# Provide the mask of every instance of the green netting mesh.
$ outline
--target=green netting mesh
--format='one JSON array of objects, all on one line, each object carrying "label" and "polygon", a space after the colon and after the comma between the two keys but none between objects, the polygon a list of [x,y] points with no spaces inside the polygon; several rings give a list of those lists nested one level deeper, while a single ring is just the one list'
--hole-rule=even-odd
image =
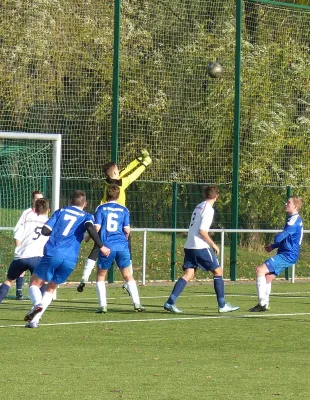
[{"label": "green netting mesh", "polygon": [[[121,10],[119,128],[118,152],[120,165],[124,165],[133,158],[141,147],[147,147],[152,154],[154,162],[143,177],[148,180],[167,181],[229,183],[232,178],[232,162],[234,95],[235,34],[236,19],[235,1],[213,1],[123,0]],[[63,134],[63,156],[62,177],[67,178],[102,178],[101,165],[111,158],[111,125],[112,103],[114,1],[51,1],[40,0],[35,2],[2,2],[0,13],[3,22],[0,27],[1,48],[0,69],[0,130]],[[275,2],[243,1],[240,183],[246,184],[283,185],[289,184],[306,185],[309,179],[308,145],[309,131],[309,22],[310,10],[287,7]],[[216,80],[207,75],[208,62],[218,60],[224,67],[224,75]]]},{"label": "green netting mesh", "polygon": [[244,22],[242,49],[242,70],[241,143],[241,162],[240,169],[242,182],[246,184],[279,185],[292,185],[296,186],[309,185],[310,179],[309,147],[310,129],[310,10],[295,8],[290,8],[265,2],[245,1]]},{"label": "green netting mesh", "polygon": [[16,225],[20,210],[31,206],[31,195],[33,190],[40,190],[49,198],[51,198],[52,159],[53,151],[53,144],[50,142],[30,140],[23,140],[1,139],[0,142],[0,206],[1,210],[0,217],[0,226],[12,227]]}]

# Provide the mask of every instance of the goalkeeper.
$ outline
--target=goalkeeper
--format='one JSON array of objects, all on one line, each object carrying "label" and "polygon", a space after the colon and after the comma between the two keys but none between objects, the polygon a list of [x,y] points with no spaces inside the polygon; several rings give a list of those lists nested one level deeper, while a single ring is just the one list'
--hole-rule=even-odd
[{"label": "goalkeeper", "polygon": [[[109,162],[105,164],[103,168],[106,179],[104,183],[104,190],[103,197],[100,204],[103,204],[107,202],[107,190],[110,184],[117,184],[120,188],[120,193],[118,203],[126,207],[126,195],[125,191],[131,183],[138,179],[139,177],[152,162],[150,157],[148,151],[144,149],[141,152],[140,156],[134,160],[126,167],[120,171],[119,170],[115,162]],[[99,253],[99,249],[95,244],[85,263],[81,281],[77,288],[77,292],[83,292],[86,283],[87,283],[92,271],[95,266]],[[129,242],[130,256],[131,254],[131,248],[130,235],[129,237]],[[123,288],[128,291],[126,284],[124,284]],[[89,241],[87,237],[85,241]]]}]

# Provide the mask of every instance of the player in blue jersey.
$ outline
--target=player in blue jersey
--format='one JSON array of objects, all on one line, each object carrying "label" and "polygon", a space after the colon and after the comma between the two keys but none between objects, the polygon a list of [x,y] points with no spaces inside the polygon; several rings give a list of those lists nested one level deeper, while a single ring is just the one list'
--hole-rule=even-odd
[{"label": "player in blue jersey", "polygon": [[[84,191],[77,190],[73,192],[71,199],[71,205],[58,210],[51,217],[42,228],[42,234],[50,237],[44,248],[44,255],[39,264],[35,269],[31,277],[29,292],[33,305],[32,310],[25,316],[24,320],[29,322],[24,327],[36,328],[42,315],[53,299],[53,294],[58,285],[65,282],[75,268],[81,244],[86,230],[99,247],[101,252],[106,256],[110,255],[110,250],[103,245],[95,228],[93,222],[93,216],[83,211],[86,205],[86,195]],[[40,288],[45,281],[49,283],[42,298]]]},{"label": "player in blue jersey", "polygon": [[106,256],[100,253],[98,258],[97,279],[96,286],[99,303],[98,313],[107,313],[107,304],[105,280],[108,271],[112,266],[115,260],[123,277],[127,284],[136,311],[141,312],[146,309],[141,305],[137,286],[133,276],[130,253],[128,245],[128,238],[130,234],[130,218],[128,209],[117,202],[120,194],[120,187],[116,184],[111,184],[107,189],[107,202],[97,207],[95,215],[95,226],[99,232],[102,243],[110,250],[110,254]]},{"label": "player in blue jersey", "polygon": [[175,303],[189,281],[194,278],[198,266],[204,271],[211,271],[214,278],[214,289],[216,294],[218,305],[218,312],[225,313],[238,310],[239,306],[233,306],[225,302],[225,296],[223,276],[223,270],[218,261],[217,256],[219,253],[219,249],[210,236],[208,232],[213,220],[214,212],[213,207],[219,196],[218,188],[214,186],[206,186],[204,189],[205,200],[196,206],[193,212],[186,242],[184,248],[184,262],[183,266],[184,276],[177,281],[169,298],[164,305],[165,310],[175,313],[183,312],[177,308]]},{"label": "player in blue jersey", "polygon": [[298,213],[302,206],[302,199],[296,196],[292,196],[286,202],[285,207],[287,214],[287,219],[283,231],[277,234],[274,239],[274,243],[266,245],[265,249],[268,253],[277,248],[277,254],[266,260],[263,264],[256,268],[256,284],[258,299],[258,304],[249,310],[252,312],[263,312],[269,310],[269,298],[271,291],[271,281],[285,269],[289,268],[298,261],[303,235],[303,222]]}]

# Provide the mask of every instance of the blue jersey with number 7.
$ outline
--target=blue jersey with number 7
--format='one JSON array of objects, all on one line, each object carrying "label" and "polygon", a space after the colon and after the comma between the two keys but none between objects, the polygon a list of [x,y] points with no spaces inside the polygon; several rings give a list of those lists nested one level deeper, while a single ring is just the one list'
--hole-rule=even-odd
[{"label": "blue jersey with number 7", "polygon": [[57,257],[74,262],[77,262],[81,244],[86,230],[85,223],[89,222],[93,223],[94,219],[92,215],[87,213],[79,208],[74,206],[68,206],[54,212],[51,218],[46,222],[45,226],[52,230],[51,234],[48,241],[45,246],[44,251],[45,256]]},{"label": "blue jersey with number 7", "polygon": [[124,227],[130,227],[130,221],[129,210],[125,207],[114,201],[111,201],[99,206],[98,205],[95,215],[95,225],[99,225],[100,229],[99,233],[102,243],[112,251],[122,251],[128,249],[128,241],[126,236],[124,232]]}]

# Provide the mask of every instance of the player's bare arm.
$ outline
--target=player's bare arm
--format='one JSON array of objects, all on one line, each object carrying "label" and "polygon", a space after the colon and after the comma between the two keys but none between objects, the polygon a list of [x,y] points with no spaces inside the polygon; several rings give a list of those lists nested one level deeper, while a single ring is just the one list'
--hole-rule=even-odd
[{"label": "player's bare arm", "polygon": [[209,244],[214,251],[217,256],[220,252],[219,248],[209,235],[207,231],[201,230],[199,232],[205,242]]}]

